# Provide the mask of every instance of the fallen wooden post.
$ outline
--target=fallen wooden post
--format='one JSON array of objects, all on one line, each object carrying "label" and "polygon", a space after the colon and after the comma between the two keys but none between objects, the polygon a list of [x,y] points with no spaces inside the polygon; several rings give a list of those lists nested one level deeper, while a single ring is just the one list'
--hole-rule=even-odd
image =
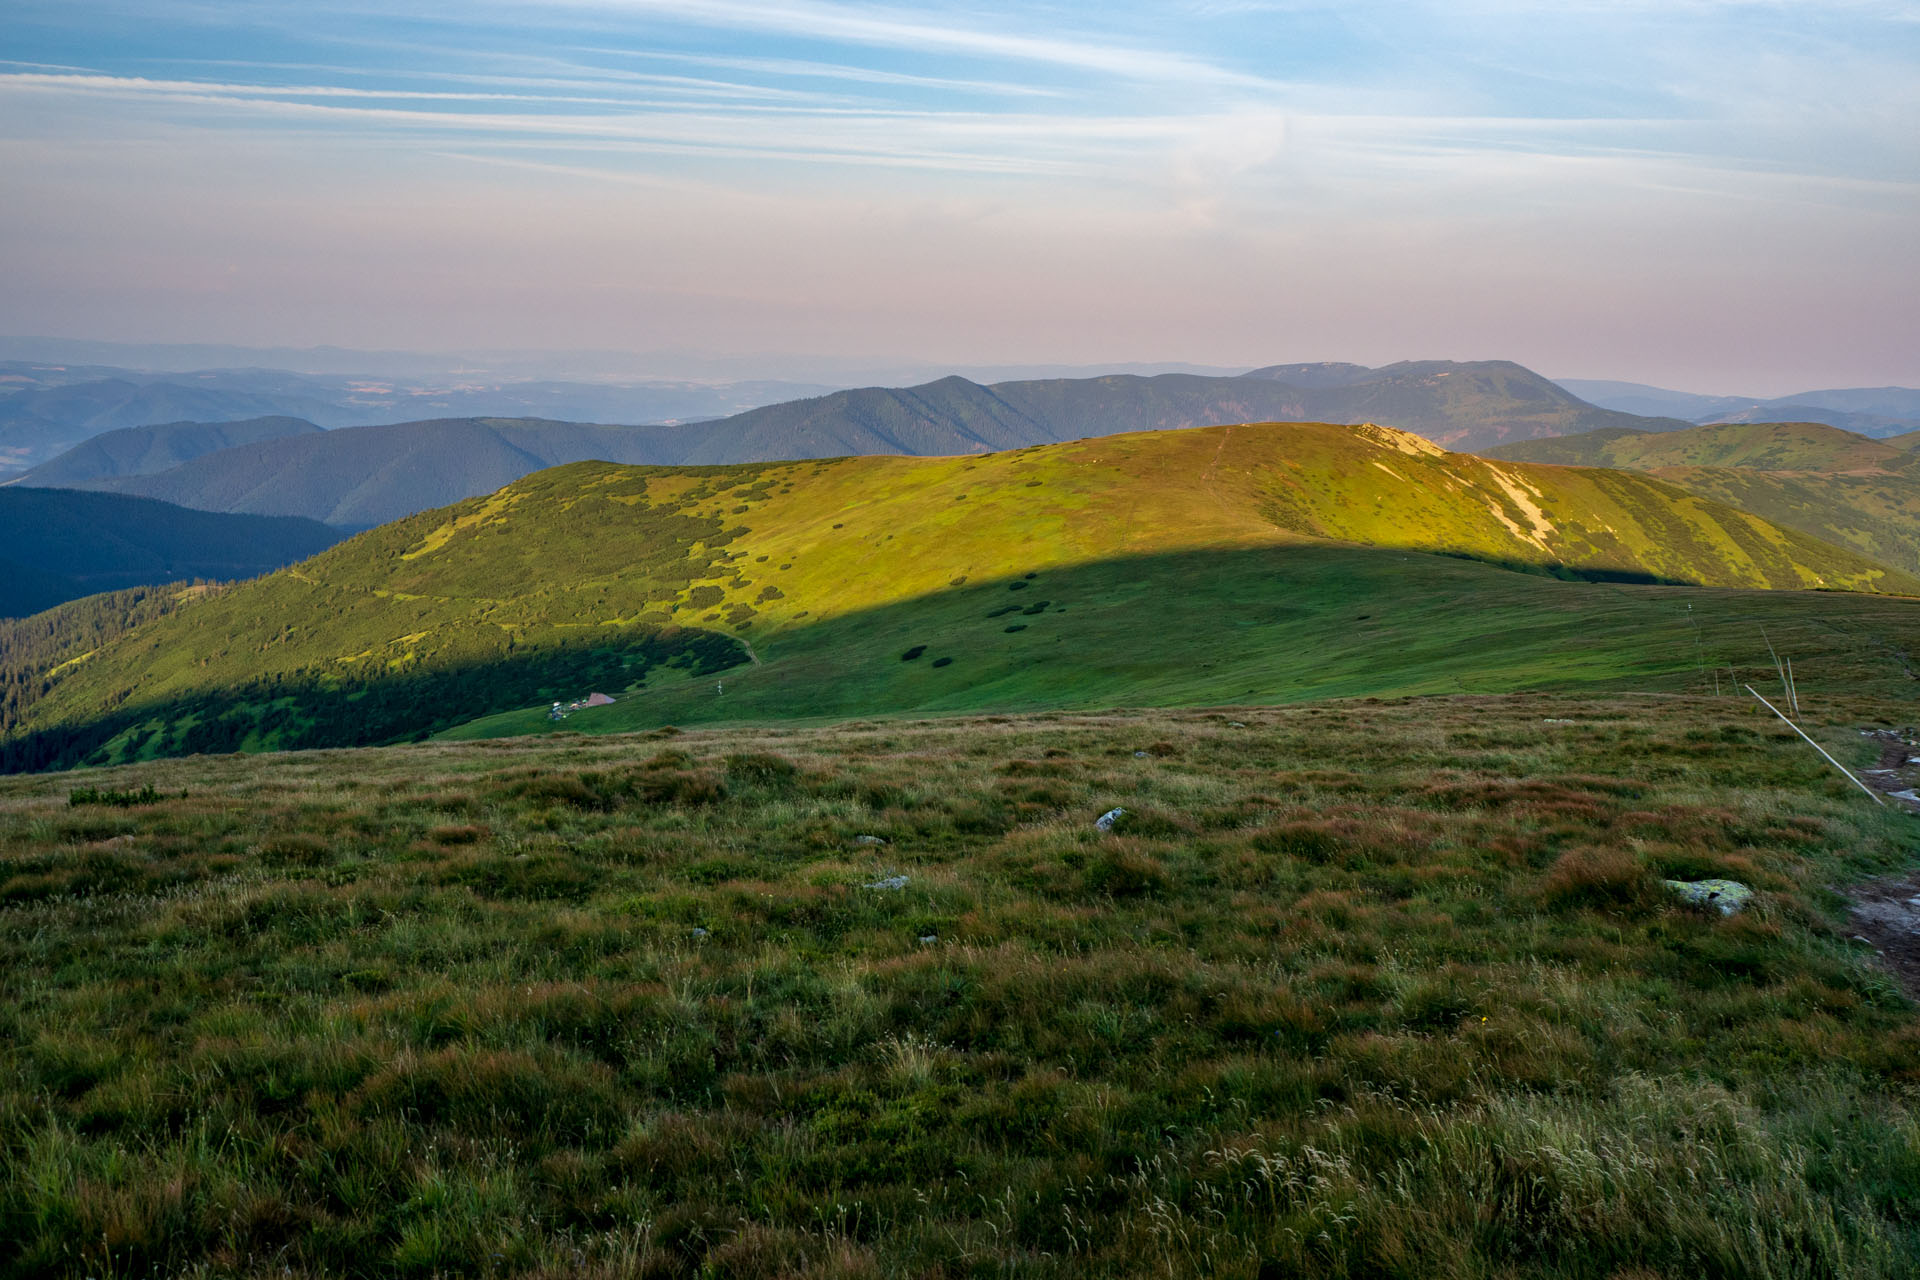
[{"label": "fallen wooden post", "polygon": [[1802,738],[1878,804],[1884,807],[1884,800],[1795,724],[1792,720],[1756,692],[1751,685],[1746,685],[1747,690]]}]

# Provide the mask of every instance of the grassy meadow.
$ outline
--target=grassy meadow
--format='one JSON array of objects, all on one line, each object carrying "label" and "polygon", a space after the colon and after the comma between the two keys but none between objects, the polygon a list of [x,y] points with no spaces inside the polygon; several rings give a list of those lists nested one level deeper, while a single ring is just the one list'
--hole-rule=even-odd
[{"label": "grassy meadow", "polygon": [[[1872,805],[1772,718],[1733,697],[1457,696],[1275,708],[1010,716],[432,744],[371,750],[168,760],[0,783],[0,1273],[9,1276],[864,1276],[1875,1277],[1914,1275],[1920,1251],[1920,1021],[1846,924],[1838,886],[1914,866],[1916,819]],[[1909,703],[1815,694],[1810,726],[1843,760],[1869,762],[1859,728],[1899,721]],[[1658,880],[1719,875],[1756,886],[1755,907],[1726,920],[1679,905]]]},{"label": "grassy meadow", "polygon": [[544,704],[482,717],[440,733],[448,740],[522,734],[626,732],[657,727],[1003,711],[1302,702],[1329,698],[1612,688],[1704,695],[1775,677],[1768,645],[1791,659],[1810,692],[1911,698],[1920,641],[1920,605],[1910,598],[1828,592],[1734,590],[1561,580],[1451,557],[1310,542],[1281,548],[1133,556],[966,583],[890,605],[795,623],[753,638],[753,662],[696,676],[675,667],[656,667],[615,703],[550,723]]}]

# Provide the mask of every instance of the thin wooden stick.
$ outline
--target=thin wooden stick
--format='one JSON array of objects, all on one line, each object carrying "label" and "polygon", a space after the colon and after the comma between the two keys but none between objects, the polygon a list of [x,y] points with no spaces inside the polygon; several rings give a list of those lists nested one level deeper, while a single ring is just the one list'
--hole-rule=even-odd
[{"label": "thin wooden stick", "polygon": [[[1762,627],[1762,634],[1776,667],[1776,673],[1782,684],[1783,694],[1783,701],[1791,701],[1791,689],[1785,667]],[[1798,715],[1797,704],[1794,709]]]},{"label": "thin wooden stick", "polygon": [[1882,798],[1848,770],[1802,730],[1790,719],[1755,691],[1751,685],[1746,685],[1747,690],[1772,712],[1786,723],[1802,738],[1879,805],[1885,807],[1885,802]]}]

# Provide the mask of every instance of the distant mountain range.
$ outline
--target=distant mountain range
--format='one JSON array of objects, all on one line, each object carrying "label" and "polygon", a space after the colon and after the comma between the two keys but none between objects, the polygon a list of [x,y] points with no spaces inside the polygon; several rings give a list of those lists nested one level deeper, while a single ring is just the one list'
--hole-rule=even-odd
[{"label": "distant mountain range", "polygon": [[0,396],[0,468],[19,470],[52,457],[106,431],[179,421],[227,421],[282,414],[312,419],[338,417],[337,407],[315,397],[199,387],[172,382],[136,382],[120,377],[29,387]]},{"label": "distant mountain range", "polygon": [[1696,423],[1739,422],[1817,422],[1873,437],[1886,437],[1920,430],[1920,390],[1896,387],[1813,390],[1775,398],[1699,395],[1628,382],[1561,379],[1559,385],[1593,404],[1627,413],[1680,418]]},{"label": "distant mountain range", "polygon": [[310,376],[269,369],[220,369],[161,374],[109,367],[0,361],[0,473],[25,471],[105,431],[184,421],[219,423],[269,416],[295,416],[326,428],[414,421],[436,416],[499,415],[642,423],[690,421],[721,417],[760,405],[831,389],[813,384],[762,380],[709,385],[689,382],[613,383],[523,379],[457,372],[428,377],[324,375]]},{"label": "distant mountain range", "polygon": [[[526,419],[449,419],[288,434],[209,452],[160,472],[88,476],[82,459],[69,454],[26,475],[22,483],[41,483],[44,472],[73,487],[136,494],[203,510],[305,517],[347,530],[366,529],[421,510],[488,493],[533,471],[586,458],[639,463],[669,460],[678,452],[673,439],[682,428],[607,426]],[[178,447],[171,439],[154,449]],[[176,433],[206,438],[197,430]]]},{"label": "distant mountain range", "polygon": [[1371,368],[1341,364],[1279,365],[1229,378],[1177,374],[1017,381],[982,386],[954,377],[907,389],[870,388],[761,408],[700,427],[699,444],[678,461],[689,463],[893,453],[928,456],[1013,448],[1126,432],[1261,421],[1375,422],[1413,432],[1448,447],[1470,449],[1505,441],[1617,426],[1648,427],[1642,419],[1595,408],[1518,365],[1502,361],[1466,363],[1427,361]]},{"label": "distant mountain range", "polygon": [[[982,681],[1005,682],[1002,697],[1140,696],[1142,672],[1180,689],[1246,693],[1245,679],[1318,636],[1321,650],[1299,678],[1347,680],[1346,688],[1431,687],[1430,665],[1491,626],[1509,646],[1502,680],[1562,681],[1584,665],[1596,679],[1638,660],[1601,650],[1575,659],[1563,646],[1588,623],[1636,608],[1632,594],[1552,582],[1552,576],[1756,587],[1920,591],[1920,579],[1633,472],[1544,467],[1448,453],[1416,435],[1383,427],[1269,424],[1121,435],[974,457],[858,457],[691,468],[623,467],[591,461],[539,472],[486,497],[411,516],[354,538],[290,570],[182,604],[65,669],[45,698],[22,711],[30,739],[9,748],[17,765],[263,745],[339,745],[408,737],[535,701],[574,681],[619,689],[657,679],[680,717],[687,677],[742,667],[743,694],[774,716],[989,696]],[[1511,659],[1520,629],[1552,641],[1525,665]],[[688,693],[701,717],[725,712],[704,680]],[[1234,674],[1208,674],[1229,653]]]},{"label": "distant mountain range", "polygon": [[[189,423],[78,450],[27,474],[22,481],[134,493],[209,510],[304,516],[349,529],[367,528],[435,505],[484,494],[542,467],[590,459],[635,464],[692,465],[880,454],[936,456],[989,452],[1129,432],[1257,421],[1381,422],[1457,448],[1603,428],[1680,428],[1682,421],[1645,419],[1589,406],[1545,379],[1509,362],[1416,362],[1376,369],[1334,364],[1274,366],[1231,378],[1180,374],[1016,381],[982,386],[954,376],[913,388],[865,388],[761,407],[723,419],[677,426],[625,427],[524,419],[462,418],[284,435],[204,452],[213,435]],[[125,456],[162,457],[172,453],[183,460],[167,470],[131,469],[111,460]]]},{"label": "distant mountain range", "polygon": [[109,494],[10,486],[0,489],[0,616],[24,616],[96,592],[191,579],[223,580],[254,577],[315,554],[340,540],[337,531],[305,519],[222,514],[191,510],[148,499]]},{"label": "distant mountain range", "polygon": [[229,422],[210,423],[183,421],[103,432],[53,460],[22,474],[13,483],[50,488],[105,488],[116,479],[160,473],[211,453],[265,441],[321,432],[322,428],[306,419],[284,416],[269,416]]}]

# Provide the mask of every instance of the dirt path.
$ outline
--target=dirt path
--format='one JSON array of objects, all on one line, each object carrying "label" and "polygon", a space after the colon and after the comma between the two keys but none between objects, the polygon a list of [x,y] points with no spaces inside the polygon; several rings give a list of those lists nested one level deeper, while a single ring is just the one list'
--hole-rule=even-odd
[{"label": "dirt path", "polygon": [[1866,732],[1864,736],[1880,744],[1880,757],[1875,767],[1862,771],[1862,778],[1870,786],[1911,811],[1920,813],[1920,748],[1912,739],[1915,731],[1878,730]]},{"label": "dirt path", "polygon": [[[1883,964],[1912,998],[1920,1001],[1920,871],[1854,886],[1848,891],[1850,917],[1858,938],[1874,946]],[[1915,730],[1875,730],[1864,735],[1880,744],[1881,755],[1875,767],[1860,772],[1863,781],[1895,806],[1920,816],[1920,747]]]},{"label": "dirt path", "polygon": [[1876,948],[1880,960],[1911,997],[1920,1001],[1920,872],[1909,875],[1857,885],[1850,890],[1850,917],[1857,936]]}]

